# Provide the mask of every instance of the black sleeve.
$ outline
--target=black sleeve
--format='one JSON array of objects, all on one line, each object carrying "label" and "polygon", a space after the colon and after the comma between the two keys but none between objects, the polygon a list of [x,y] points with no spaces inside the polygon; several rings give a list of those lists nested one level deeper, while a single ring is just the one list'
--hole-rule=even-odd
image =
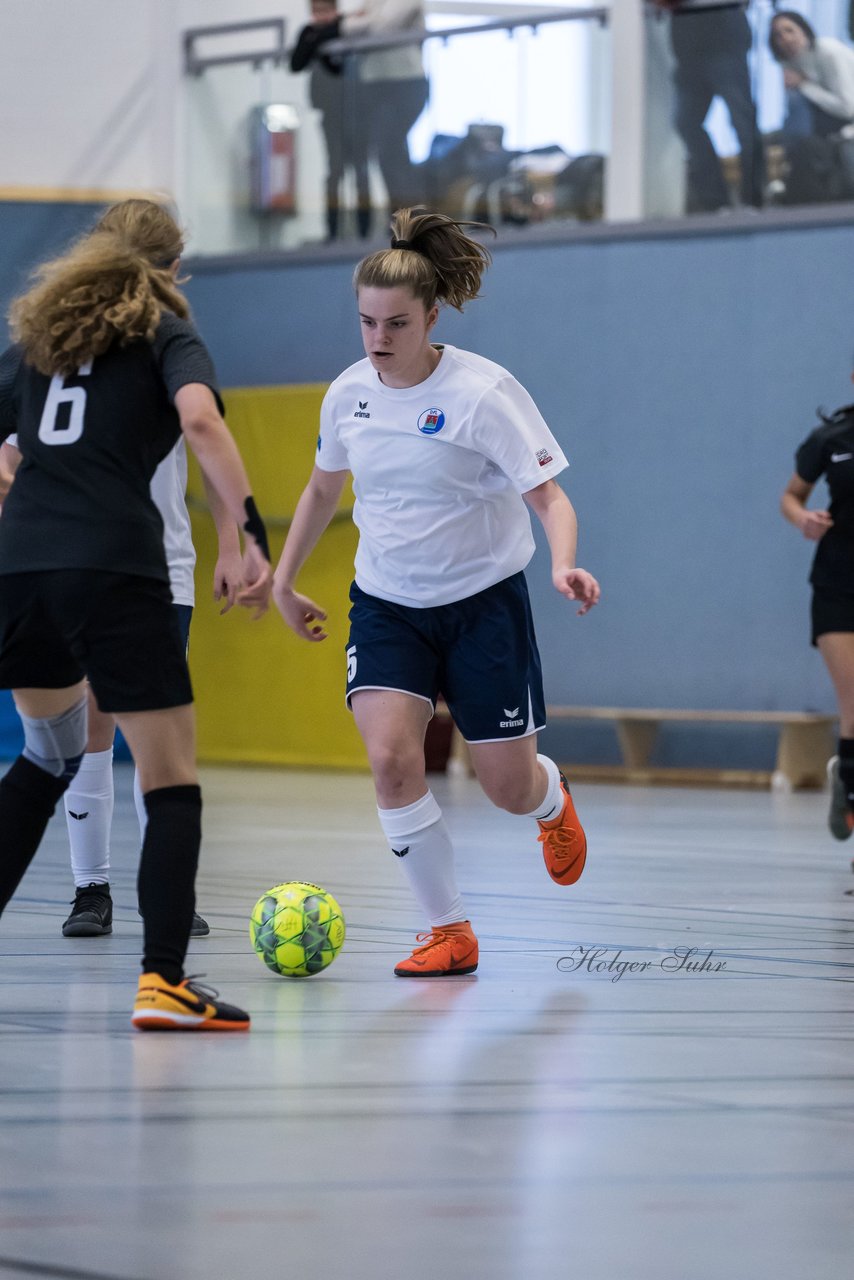
[{"label": "black sleeve", "polygon": [[17,431],[17,416],[13,396],[13,389],[22,360],[21,349],[14,346],[7,349],[0,358],[0,442]]},{"label": "black sleeve", "polygon": [[170,401],[174,403],[175,395],[183,386],[194,383],[206,385],[213,393],[220,413],[224,415],[224,406],[220,396],[213,362],[204,344],[192,324],[166,312],[161,320],[153,344],[155,357]]},{"label": "black sleeve", "polygon": [[795,459],[795,468],[799,477],[808,483],[813,484],[824,474],[826,467],[825,458],[824,435],[822,428],[818,428],[800,445],[796,452]]},{"label": "black sleeve", "polygon": [[301,30],[296,44],[291,53],[290,68],[292,72],[300,72],[308,66],[314,57],[319,43],[316,38],[316,28],[308,24]]},{"label": "black sleeve", "polygon": [[[310,24],[303,28],[291,55],[290,69],[295,72],[299,72],[309,65],[316,56],[321,47],[328,42],[339,38],[339,19],[333,22],[316,26]],[[340,70],[337,66],[331,67],[336,73]]]}]

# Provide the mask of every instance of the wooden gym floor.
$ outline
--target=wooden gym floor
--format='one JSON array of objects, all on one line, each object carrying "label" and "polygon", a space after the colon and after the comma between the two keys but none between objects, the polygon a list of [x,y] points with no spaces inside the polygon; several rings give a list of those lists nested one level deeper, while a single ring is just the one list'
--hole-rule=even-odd
[{"label": "wooden gym floor", "polygon": [[[481,942],[481,968],[471,978],[416,982],[391,975],[422,925],[394,860],[382,845],[368,777],[264,770],[205,770],[205,841],[197,905],[213,926],[209,937],[192,942],[188,966],[253,1014],[249,1035],[139,1034],[128,1025],[142,935],[135,902],[136,829],[126,765],[118,769],[113,851],[116,922],[111,938],[65,940],[59,932],[71,893],[63,819],[55,821],[0,930],[0,1278],[64,1277],[79,1280],[238,1280],[263,1274],[343,1280],[564,1277],[591,1280],[840,1280],[851,1273],[854,1238],[854,901],[849,849],[827,835],[825,794],[577,786],[574,792],[590,838],[589,868],[575,889],[563,890],[547,879],[531,825],[493,810],[470,779],[431,779],[458,842],[461,884]],[[315,879],[338,897],[349,925],[345,949],[326,973],[304,981],[275,978],[249,949],[246,919],[259,894],[279,880]],[[681,948],[693,948],[698,969],[678,968]]]}]

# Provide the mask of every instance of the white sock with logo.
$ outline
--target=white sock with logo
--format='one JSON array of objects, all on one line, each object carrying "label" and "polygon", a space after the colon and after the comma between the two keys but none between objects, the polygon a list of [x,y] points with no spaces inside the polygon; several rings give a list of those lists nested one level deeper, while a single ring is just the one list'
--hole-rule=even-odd
[{"label": "white sock with logo", "polygon": [[378,809],[379,820],[393,852],[400,863],[418,902],[433,928],[467,919],[456,881],[453,846],[441,810],[430,790],[413,804],[397,809]]},{"label": "white sock with logo", "polygon": [[537,759],[538,763],[542,765],[546,772],[548,780],[546,793],[540,804],[532,811],[524,816],[533,818],[539,821],[547,821],[556,819],[560,814],[564,803],[564,799],[558,766],[548,757],[538,754]]},{"label": "white sock with logo", "polygon": [[108,883],[110,870],[110,833],[114,802],[113,771],[113,747],[103,751],[84,754],[78,771],[64,795],[64,802],[71,854],[71,867],[76,888],[84,887],[92,883]]}]

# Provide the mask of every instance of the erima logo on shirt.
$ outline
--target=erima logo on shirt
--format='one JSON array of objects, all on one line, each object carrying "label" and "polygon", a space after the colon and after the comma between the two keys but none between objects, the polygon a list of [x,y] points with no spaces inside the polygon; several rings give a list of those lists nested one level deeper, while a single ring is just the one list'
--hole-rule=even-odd
[{"label": "erima logo on shirt", "polygon": [[369,412],[366,412],[368,402],[358,401],[359,408],[353,414],[354,418],[362,418],[367,419],[371,416]]},{"label": "erima logo on shirt", "polygon": [[522,718],[518,718],[520,707],[511,710],[506,708],[503,709],[506,717],[508,718],[499,722],[499,727],[503,728],[510,727],[516,727],[521,726],[524,722]]},{"label": "erima logo on shirt", "polygon": [[417,422],[417,428],[422,434],[433,435],[439,432],[444,426],[446,421],[444,413],[441,409],[435,408],[431,408],[421,413]]},{"label": "erima logo on shirt", "polygon": [[399,858],[402,858],[408,854],[410,846],[406,846],[400,850],[392,848],[393,854]]},{"label": "erima logo on shirt", "polygon": [[831,454],[831,462],[835,463],[850,460],[854,455],[850,452],[845,453],[835,454]]},{"label": "erima logo on shirt", "polygon": [[536,456],[540,467],[542,467],[547,465],[553,461],[552,457],[549,453],[547,449],[542,449],[537,452]]}]

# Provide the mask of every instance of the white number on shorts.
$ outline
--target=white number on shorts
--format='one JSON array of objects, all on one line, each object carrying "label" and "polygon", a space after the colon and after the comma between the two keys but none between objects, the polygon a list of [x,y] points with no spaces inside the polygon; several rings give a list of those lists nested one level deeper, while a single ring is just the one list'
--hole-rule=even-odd
[{"label": "white number on shorts", "polygon": [[349,647],[346,652],[348,662],[347,673],[347,682],[351,684],[355,677],[357,668],[356,645]]},{"label": "white number on shorts", "polygon": [[[44,443],[50,445],[63,445],[73,443],[80,439],[83,433],[86,402],[86,390],[82,387],[64,387],[64,376],[54,375],[51,380],[38,431],[38,437]],[[69,415],[67,424],[61,428],[57,426],[57,417],[62,404],[69,404]],[[92,372],[92,360],[79,367],[77,376],[86,376]]]}]

